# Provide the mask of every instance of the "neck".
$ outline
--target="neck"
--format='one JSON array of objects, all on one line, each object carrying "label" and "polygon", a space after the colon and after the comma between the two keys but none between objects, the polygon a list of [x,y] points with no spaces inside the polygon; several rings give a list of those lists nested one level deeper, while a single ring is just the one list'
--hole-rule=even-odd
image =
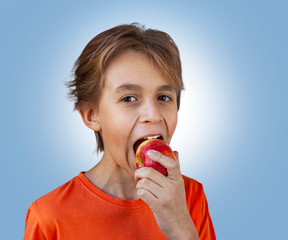
[{"label": "neck", "polygon": [[136,187],[137,182],[135,181],[134,177],[123,169],[113,161],[109,161],[109,159],[104,154],[102,158],[98,164],[84,174],[89,180],[91,182],[99,189],[108,194],[114,197],[126,200],[133,200],[138,199],[136,192],[137,192]]}]

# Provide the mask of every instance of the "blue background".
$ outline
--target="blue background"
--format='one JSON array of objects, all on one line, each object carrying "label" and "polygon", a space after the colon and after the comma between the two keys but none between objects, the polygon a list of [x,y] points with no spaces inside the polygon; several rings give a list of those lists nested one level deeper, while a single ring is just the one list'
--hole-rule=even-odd
[{"label": "blue background", "polygon": [[257,239],[283,239],[287,234],[287,174],[288,124],[287,23],[287,1],[163,1],[71,1],[13,1],[1,2],[0,15],[1,25],[0,52],[1,84],[0,89],[1,129],[1,239],[23,239],[26,212],[30,204],[36,199],[69,180],[80,172],[90,169],[101,157],[94,154],[95,144],[94,134],[82,122],[78,113],[73,111],[73,104],[67,100],[64,82],[71,79],[71,70],[74,62],[90,39],[106,29],[125,23],[140,22],[148,28],[160,29],[170,34],[179,48],[183,65],[183,76],[186,89],[183,95],[179,116],[179,123],[171,146],[179,152],[182,173],[203,183],[218,240]]}]

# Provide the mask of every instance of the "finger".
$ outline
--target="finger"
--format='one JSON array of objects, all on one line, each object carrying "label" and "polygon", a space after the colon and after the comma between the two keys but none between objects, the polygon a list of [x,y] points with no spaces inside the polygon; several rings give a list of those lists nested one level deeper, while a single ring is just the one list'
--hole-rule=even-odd
[{"label": "finger", "polygon": [[147,204],[149,205],[151,209],[152,209],[154,205],[155,205],[158,200],[157,199],[152,193],[145,189],[141,188],[142,189],[137,190],[137,196],[141,199]]},{"label": "finger", "polygon": [[152,181],[157,184],[161,187],[165,187],[165,184],[166,178],[163,174],[151,167],[143,167],[138,169],[137,169],[134,174],[135,178],[136,181],[143,178],[146,178]]},{"label": "finger", "polygon": [[180,162],[179,161],[179,155],[178,151],[173,151],[176,161]]},{"label": "finger", "polygon": [[145,189],[149,191],[151,193],[158,199],[159,199],[160,194],[163,190],[163,187],[160,186],[156,183],[147,178],[143,178],[139,180],[136,186],[137,189]]},{"label": "finger", "polygon": [[[180,174],[181,176],[180,167],[180,166],[178,158],[178,152],[176,152],[176,151],[174,152],[175,158],[175,160],[171,158],[166,156],[159,152],[154,150],[151,150],[147,152],[148,156],[148,157],[155,161],[159,163],[166,168],[167,168],[168,172],[169,175],[172,176],[179,177]],[[177,153],[177,155],[176,157],[175,152]]]}]

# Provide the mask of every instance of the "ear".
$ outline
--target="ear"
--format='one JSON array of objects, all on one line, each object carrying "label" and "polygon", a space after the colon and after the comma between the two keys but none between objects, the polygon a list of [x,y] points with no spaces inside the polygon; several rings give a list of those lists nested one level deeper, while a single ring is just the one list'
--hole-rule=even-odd
[{"label": "ear", "polygon": [[83,121],[87,127],[95,131],[101,131],[101,126],[100,122],[99,117],[95,108],[89,107],[90,108],[86,108],[78,109],[78,110],[81,116]]}]

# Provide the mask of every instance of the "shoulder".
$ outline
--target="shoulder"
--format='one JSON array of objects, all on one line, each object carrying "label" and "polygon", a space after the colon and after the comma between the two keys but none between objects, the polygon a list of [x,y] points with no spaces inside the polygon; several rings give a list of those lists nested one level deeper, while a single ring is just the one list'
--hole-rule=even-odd
[{"label": "shoulder", "polygon": [[182,174],[185,185],[185,189],[187,206],[196,228],[198,232],[200,240],[201,239],[216,239],[214,230],[211,218],[209,213],[208,204],[206,196],[204,192],[203,185],[199,182],[191,178],[190,178],[183,175]]},{"label": "shoulder", "polygon": [[74,177],[74,178],[62,185],[43,196],[38,199],[31,204],[28,211],[29,211],[36,215],[44,217],[48,220],[53,216],[57,216],[54,213],[65,210],[65,206],[69,205],[69,200],[71,200],[75,194],[75,188],[77,185],[77,177]]},{"label": "shoulder", "polygon": [[188,177],[184,175],[182,175],[184,182],[185,186],[185,190],[189,192],[197,193],[198,191],[198,193],[203,192],[203,187],[202,183],[201,183],[194,179]]},{"label": "shoulder", "polygon": [[182,175],[184,181],[185,187],[186,199],[188,206],[193,206],[201,204],[201,206],[204,201],[205,203],[206,198],[203,187],[202,183],[199,182],[194,179],[188,177],[184,175]]},{"label": "shoulder", "polygon": [[69,207],[70,207],[75,195],[77,195],[78,183],[77,177],[75,177],[66,183],[38,199],[31,204],[27,212],[26,219],[25,230],[25,234],[24,239],[40,239],[55,238],[57,230],[57,225],[63,218],[66,219],[69,214]]},{"label": "shoulder", "polygon": [[67,194],[71,192],[77,183],[77,178],[79,177],[75,177],[73,178],[67,182],[55,189],[43,196],[36,200],[34,203],[42,204],[43,203],[52,201],[57,200],[59,200],[64,197],[68,195]]}]

